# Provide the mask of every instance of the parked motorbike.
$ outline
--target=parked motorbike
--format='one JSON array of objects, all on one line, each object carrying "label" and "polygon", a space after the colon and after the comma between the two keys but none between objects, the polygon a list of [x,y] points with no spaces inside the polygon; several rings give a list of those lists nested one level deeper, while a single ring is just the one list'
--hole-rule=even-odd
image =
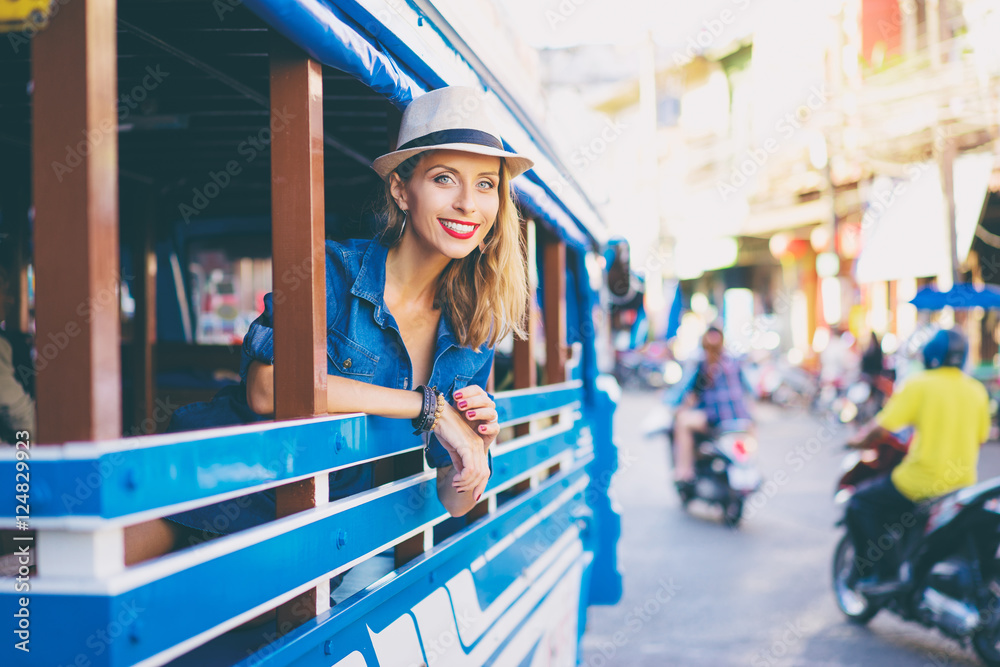
[{"label": "parked motorbike", "polygon": [[667,346],[660,342],[647,344],[644,348],[620,350],[616,352],[614,374],[622,388],[635,389],[660,389],[679,380],[681,369]]},{"label": "parked motorbike", "polygon": [[[682,504],[686,509],[692,500],[698,499],[721,507],[725,524],[735,528],[741,521],[746,499],[761,486],[761,477],[754,465],[757,448],[756,438],[749,432],[750,423],[745,421],[724,422],[710,432],[695,435],[695,480],[691,483],[679,483],[677,489]],[[664,429],[668,436],[670,453],[673,460],[673,424],[671,418]]]},{"label": "parked motorbike", "polygon": [[893,382],[891,377],[881,376],[873,378],[866,376],[853,383],[845,390],[843,395],[831,403],[830,413],[841,423],[846,424],[854,423],[865,424],[877,415],[893,392]]},{"label": "parked motorbike", "polygon": [[[844,535],[836,547],[833,564],[833,585],[838,606],[849,620],[863,625],[884,608],[907,620],[917,621],[971,646],[987,665],[1000,666],[1000,478],[994,478],[974,486],[919,504],[905,523],[889,527],[892,545],[875,544],[870,551],[857,557],[871,560],[888,556],[899,564],[900,583],[887,591],[865,594],[857,590],[858,571],[855,567],[855,548],[848,535]],[[903,459],[907,445],[905,441],[893,438],[873,450],[850,453],[845,461],[845,472],[838,485],[836,501],[845,506],[861,482],[889,471]],[[836,525],[845,526],[845,516]]]}]

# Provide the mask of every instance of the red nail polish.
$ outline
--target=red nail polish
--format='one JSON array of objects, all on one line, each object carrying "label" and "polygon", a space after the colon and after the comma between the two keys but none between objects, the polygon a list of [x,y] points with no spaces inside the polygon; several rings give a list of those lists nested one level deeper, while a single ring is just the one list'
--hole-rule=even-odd
[{"label": "red nail polish", "polygon": [[461,401],[458,405],[459,409],[463,409],[467,406],[467,402],[465,401]]},{"label": "red nail polish", "polygon": [[476,413],[475,411],[469,411],[467,414],[468,418],[474,418]]},{"label": "red nail polish", "polygon": [[486,432],[487,428],[486,425],[480,425],[479,430],[483,432]]},{"label": "red nail polish", "polygon": [[455,399],[461,399],[462,397],[462,393],[460,392],[454,392],[453,396],[454,396]]},{"label": "red nail polish", "polygon": [[482,493],[481,493],[477,496],[476,501],[478,503],[482,496]]}]

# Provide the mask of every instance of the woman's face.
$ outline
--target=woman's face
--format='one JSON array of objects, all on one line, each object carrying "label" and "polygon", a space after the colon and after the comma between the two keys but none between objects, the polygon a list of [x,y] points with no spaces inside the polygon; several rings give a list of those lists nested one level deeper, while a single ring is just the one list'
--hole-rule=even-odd
[{"label": "woman's face", "polygon": [[397,202],[407,213],[410,232],[448,258],[463,258],[481,243],[497,220],[499,206],[500,158],[458,151],[439,150],[428,153],[421,158],[409,181],[403,184],[394,173],[392,191]]}]

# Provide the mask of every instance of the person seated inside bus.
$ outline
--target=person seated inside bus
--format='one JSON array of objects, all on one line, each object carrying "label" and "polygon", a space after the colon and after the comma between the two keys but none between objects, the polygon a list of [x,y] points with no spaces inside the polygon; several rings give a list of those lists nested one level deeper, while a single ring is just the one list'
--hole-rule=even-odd
[{"label": "person seated inside bus", "polygon": [[34,393],[34,368],[27,336],[19,331],[11,307],[14,301],[13,285],[6,268],[0,265],[0,322],[4,322],[0,334],[0,442],[12,444],[26,436],[17,436],[21,431],[34,435],[36,420]]},{"label": "person seated inside bus", "polygon": [[[489,450],[499,431],[496,406],[485,389],[497,342],[509,333],[524,338],[524,318],[529,296],[517,211],[511,195],[511,179],[533,166],[530,159],[505,150],[476,88],[450,87],[424,94],[409,105],[402,118],[397,149],[376,159],[372,166],[385,182],[385,229],[373,240],[326,241],[328,355],[327,402],[330,413],[363,412],[384,417],[410,419],[417,433],[425,437],[425,458],[437,471],[437,497],[452,516],[466,515],[478,502],[492,472]],[[243,342],[241,366],[247,406],[259,416],[274,412],[273,302],[282,297],[281,285],[265,298],[265,311],[251,326]],[[132,527],[126,537],[126,562],[137,562],[172,549],[177,525],[201,521],[200,510]],[[260,492],[228,527],[228,531],[273,518],[273,493]]]}]

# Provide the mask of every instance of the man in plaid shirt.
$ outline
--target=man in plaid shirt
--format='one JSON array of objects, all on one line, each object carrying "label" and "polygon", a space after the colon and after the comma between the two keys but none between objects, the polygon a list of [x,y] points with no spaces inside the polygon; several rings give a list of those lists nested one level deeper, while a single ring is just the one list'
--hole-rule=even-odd
[{"label": "man in plaid shirt", "polygon": [[694,456],[695,434],[707,432],[723,422],[738,420],[752,421],[746,401],[747,386],[738,362],[724,351],[722,331],[716,327],[709,327],[702,339],[704,358],[683,386],[674,422],[674,480],[680,484],[689,483],[694,479]]}]

